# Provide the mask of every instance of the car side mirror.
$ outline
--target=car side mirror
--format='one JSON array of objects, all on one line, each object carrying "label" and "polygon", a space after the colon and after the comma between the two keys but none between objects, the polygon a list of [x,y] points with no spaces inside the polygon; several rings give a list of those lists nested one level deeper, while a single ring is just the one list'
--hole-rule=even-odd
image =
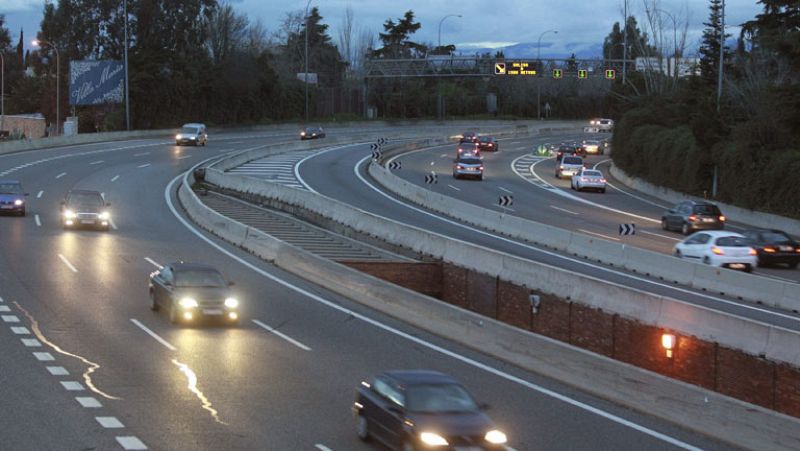
[{"label": "car side mirror", "polygon": [[489,404],[484,402],[485,403],[480,403],[479,406],[478,406],[481,411],[486,411],[490,409],[490,405]]}]

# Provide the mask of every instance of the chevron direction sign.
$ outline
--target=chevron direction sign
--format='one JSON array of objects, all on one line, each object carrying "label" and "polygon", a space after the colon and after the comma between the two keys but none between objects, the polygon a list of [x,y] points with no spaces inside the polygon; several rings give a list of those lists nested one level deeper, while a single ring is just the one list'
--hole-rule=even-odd
[{"label": "chevron direction sign", "polygon": [[402,163],[399,161],[392,161],[389,165],[389,169],[392,170],[401,169],[402,167]]},{"label": "chevron direction sign", "polygon": [[631,224],[620,224],[619,227],[619,235],[624,236],[631,235],[635,235],[636,233],[636,228],[634,223],[629,223]]},{"label": "chevron direction sign", "polygon": [[498,204],[502,207],[509,207],[514,204],[513,203],[513,196],[508,196],[504,195],[499,197],[499,199]]},{"label": "chevron direction sign", "polygon": [[425,176],[425,183],[428,184],[437,184],[438,182],[438,177],[436,173],[432,172],[432,173]]}]

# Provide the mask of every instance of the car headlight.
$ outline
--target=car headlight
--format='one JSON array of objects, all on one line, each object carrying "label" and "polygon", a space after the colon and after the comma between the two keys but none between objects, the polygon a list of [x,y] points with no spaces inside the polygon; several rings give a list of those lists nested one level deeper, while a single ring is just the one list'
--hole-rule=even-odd
[{"label": "car headlight", "polygon": [[239,301],[234,298],[230,297],[225,299],[224,304],[226,308],[233,309],[237,308],[239,305]]},{"label": "car headlight", "polygon": [[194,308],[198,307],[198,303],[195,299],[186,297],[187,298],[183,298],[179,301],[179,305],[183,308]]},{"label": "car headlight", "polygon": [[106,221],[110,219],[110,213],[106,211],[99,213],[99,218]]},{"label": "car headlight", "polygon": [[448,444],[447,440],[441,436],[435,433],[429,432],[422,432],[420,435],[420,439],[424,444],[432,446],[447,446]]},{"label": "car headlight", "polygon": [[17,206],[21,206],[23,204],[23,200],[19,199],[18,199],[14,201],[14,205]]},{"label": "car headlight", "polygon": [[306,135],[306,131],[305,133],[304,131],[300,133],[301,136],[305,136]]},{"label": "car headlight", "polygon": [[67,219],[72,219],[76,218],[76,215],[74,211],[70,210],[65,210],[64,213],[64,217]]},{"label": "car headlight", "polygon": [[485,434],[485,440],[493,444],[504,444],[507,442],[507,438],[505,434],[498,430],[491,430]]}]

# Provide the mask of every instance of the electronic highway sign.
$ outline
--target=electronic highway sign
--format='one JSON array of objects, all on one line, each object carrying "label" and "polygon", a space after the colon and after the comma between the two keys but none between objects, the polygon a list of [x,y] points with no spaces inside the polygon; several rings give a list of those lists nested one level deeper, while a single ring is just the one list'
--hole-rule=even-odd
[{"label": "electronic highway sign", "polygon": [[495,75],[504,75],[517,76],[521,75],[526,76],[533,76],[537,75],[536,64],[535,62],[521,61],[508,61],[502,62],[495,62]]}]

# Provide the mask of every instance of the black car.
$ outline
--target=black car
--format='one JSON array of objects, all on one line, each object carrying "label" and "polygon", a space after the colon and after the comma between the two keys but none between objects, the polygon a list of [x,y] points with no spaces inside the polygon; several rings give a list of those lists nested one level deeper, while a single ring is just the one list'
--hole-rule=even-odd
[{"label": "black car", "polygon": [[466,142],[458,144],[457,151],[455,157],[455,161],[465,155],[469,155],[480,156],[480,147],[478,143],[472,142]]},{"label": "black car", "polygon": [[465,132],[462,134],[461,141],[463,142],[465,141],[478,142],[478,137],[477,133],[473,132]]},{"label": "black car", "polygon": [[796,269],[800,261],[800,244],[783,231],[774,229],[756,229],[742,232],[748,245],[756,250],[758,258],[758,262],[759,266],[767,266],[777,264],[786,264],[792,269]]},{"label": "black car", "polygon": [[149,291],[151,302],[151,309],[157,311],[162,307],[168,308],[170,323],[177,324],[183,322],[194,322],[204,318],[217,318],[232,323],[239,323],[239,301],[231,290],[232,282],[226,282],[221,273],[213,267],[201,264],[177,262],[165,265],[161,269],[150,274],[149,283]]},{"label": "black car", "polygon": [[661,221],[661,226],[663,230],[678,230],[686,236],[698,230],[720,230],[724,229],[726,218],[715,204],[703,201],[685,201],[678,204],[663,214]]},{"label": "black car", "polygon": [[26,213],[26,206],[25,197],[29,193],[25,193],[20,182],[18,181],[0,181],[0,214],[4,214],[13,213],[24,217]]},{"label": "black car", "polygon": [[499,144],[497,140],[494,136],[481,136],[478,140],[478,144],[481,151],[499,151]]},{"label": "black car", "polygon": [[72,190],[67,192],[61,203],[61,222],[63,228],[75,228],[88,226],[104,230],[108,230],[111,222],[110,203],[106,202],[102,194],[98,191],[84,190]]},{"label": "black car", "polygon": [[300,139],[303,140],[315,139],[324,138],[326,135],[324,129],[321,127],[305,127],[300,133]]},{"label": "black car", "polygon": [[359,438],[365,441],[374,438],[392,449],[404,451],[422,449],[453,450],[467,449],[472,450],[494,450],[505,449],[506,435],[498,429],[484,412],[489,406],[477,404],[464,387],[451,377],[438,372],[419,370],[398,370],[384,373],[376,377],[370,382],[363,382],[357,388],[353,411],[356,423],[356,431]]},{"label": "black car", "polygon": [[573,144],[561,144],[558,148],[556,155],[557,162],[561,162],[564,156],[583,156],[584,154],[583,149],[581,145]]}]

